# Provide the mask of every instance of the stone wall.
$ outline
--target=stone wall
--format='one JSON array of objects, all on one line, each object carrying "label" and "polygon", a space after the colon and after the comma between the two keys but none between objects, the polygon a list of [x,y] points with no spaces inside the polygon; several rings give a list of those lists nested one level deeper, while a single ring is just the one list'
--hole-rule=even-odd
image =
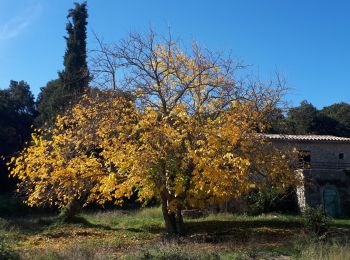
[{"label": "stone wall", "polygon": [[306,204],[312,207],[316,207],[320,205],[325,206],[325,199],[324,195],[325,189],[331,189],[336,191],[338,199],[337,200],[337,216],[350,216],[350,174],[346,172],[342,169],[311,169],[309,170],[304,170],[305,182],[305,200]]},{"label": "stone wall", "polygon": [[[281,140],[278,140],[273,142],[275,146],[279,147],[281,149],[291,149],[295,148],[304,151],[309,151],[311,154],[311,169],[301,169],[296,172],[296,174],[303,174],[304,178],[304,186],[297,189],[299,204],[301,210],[307,205],[313,207],[321,206],[326,207],[331,211],[335,211],[334,216],[350,216],[350,174],[347,169],[350,164],[350,143],[326,142],[296,142],[285,142]],[[332,206],[328,206],[331,202]],[[338,155],[343,154],[342,157]]]},{"label": "stone wall", "polygon": [[[278,140],[279,141],[273,141],[274,145],[282,149],[291,149],[295,148],[299,150],[307,151],[311,151],[311,162],[319,162],[342,163],[346,163],[350,164],[350,143],[322,142],[286,142]],[[343,153],[344,157],[343,159],[339,159],[339,153]]]}]

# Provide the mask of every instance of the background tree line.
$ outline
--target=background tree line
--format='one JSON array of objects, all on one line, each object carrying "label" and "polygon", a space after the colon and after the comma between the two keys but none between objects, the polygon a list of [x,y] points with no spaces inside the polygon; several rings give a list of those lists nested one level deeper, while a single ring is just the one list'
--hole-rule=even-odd
[{"label": "background tree line", "polygon": [[350,137],[350,105],[344,102],[331,104],[333,105],[323,107],[322,109],[318,109],[308,101],[304,100],[298,106],[288,109],[287,113],[283,113],[278,109],[276,114],[272,115],[274,122],[273,126],[270,130],[271,133],[294,134],[308,134],[331,135],[346,137]]}]

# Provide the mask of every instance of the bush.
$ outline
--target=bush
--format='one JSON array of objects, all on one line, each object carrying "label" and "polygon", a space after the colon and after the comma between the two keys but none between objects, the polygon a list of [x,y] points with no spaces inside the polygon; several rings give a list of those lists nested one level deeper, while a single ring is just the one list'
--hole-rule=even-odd
[{"label": "bush", "polygon": [[0,239],[0,259],[5,260],[12,260],[19,259],[19,254],[15,251],[12,248],[9,244],[4,241],[1,241]]},{"label": "bush", "polygon": [[0,194],[0,216],[3,217],[22,217],[26,215],[34,214],[53,213],[57,211],[56,209],[52,208],[43,207],[37,208],[30,207],[24,204],[22,199],[19,197],[14,193],[8,193],[4,194]]},{"label": "bush", "polygon": [[258,215],[264,213],[268,213],[276,211],[278,212],[293,213],[297,212],[298,208],[297,201],[295,193],[293,189],[287,189],[287,191],[283,193],[278,192],[277,190],[272,187],[270,187],[260,191],[258,190],[253,190],[247,195],[243,198],[248,204],[250,209],[250,213],[254,215]]},{"label": "bush", "polygon": [[312,232],[316,235],[319,236],[325,234],[329,228],[330,223],[330,219],[326,216],[322,207],[315,208],[307,207],[304,212],[303,215],[304,224],[307,229]]}]

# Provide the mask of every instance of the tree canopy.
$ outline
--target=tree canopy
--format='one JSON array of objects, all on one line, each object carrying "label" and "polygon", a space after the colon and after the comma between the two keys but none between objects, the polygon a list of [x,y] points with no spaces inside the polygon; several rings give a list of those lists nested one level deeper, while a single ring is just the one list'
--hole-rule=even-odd
[{"label": "tree canopy", "polygon": [[[33,124],[36,113],[34,102],[34,98],[27,83],[23,81],[11,81],[8,88],[0,91],[0,156],[4,156],[7,157],[20,150],[26,141],[30,138],[31,126]],[[10,187],[8,184],[10,182],[5,174],[7,171],[4,165],[0,158],[0,166],[1,170],[0,181],[1,191],[8,191]]]},{"label": "tree canopy", "polygon": [[56,79],[48,82],[45,87],[42,87],[37,99],[37,109],[39,114],[35,121],[37,126],[43,126],[47,124],[51,125],[54,121],[56,116],[64,111],[64,107],[67,106],[65,94],[64,93],[62,81],[60,79]]},{"label": "tree canopy", "polygon": [[132,94],[132,99],[107,92],[86,96],[64,116],[58,117],[53,128],[46,130],[38,130],[33,136],[33,143],[13,160],[12,175],[19,178],[21,191],[27,195],[27,204],[34,205],[48,203],[63,207],[73,200],[80,199],[86,203],[93,202],[104,203],[111,200],[118,204],[136,192],[140,201],[146,202],[155,197],[161,201],[167,231],[177,233],[182,231],[182,219],[181,210],[188,207],[201,207],[213,203],[221,203],[230,198],[238,197],[252,189],[261,188],[271,185],[281,190],[298,182],[288,156],[268,145],[258,133],[268,126],[267,114],[273,110],[278,98],[278,91],[257,84],[248,86],[237,85],[232,75],[237,68],[230,60],[203,50],[195,45],[190,53],[183,52],[178,44],[170,40],[157,41],[153,32],[146,36],[134,34],[119,44],[114,54],[124,65],[127,72],[126,85]]},{"label": "tree canopy", "polygon": [[350,137],[350,105],[346,103],[336,103],[325,107],[320,110],[307,101],[302,101],[299,106],[289,109],[285,118],[282,113],[275,121],[278,126],[274,131],[278,131],[279,133],[296,134],[318,134]]},{"label": "tree canopy", "polygon": [[317,109],[312,104],[307,102],[308,101],[302,101],[300,105],[300,106],[292,108],[288,111],[287,118],[287,126],[292,133],[295,134],[306,134],[311,133],[315,131],[316,125]]},{"label": "tree canopy", "polygon": [[330,126],[328,125],[329,128],[332,127],[335,132],[335,135],[350,137],[350,105],[346,103],[342,102],[340,103],[336,103],[329,106],[327,106],[320,110],[320,114],[325,116],[326,117],[327,117],[332,121],[337,123],[333,123],[334,127]]},{"label": "tree canopy", "polygon": [[10,154],[18,150],[25,142],[30,132],[30,127],[33,123],[34,117],[36,116],[36,112],[34,104],[34,98],[27,83],[23,81],[11,81],[9,87],[4,90],[0,90],[0,130],[1,132],[0,137],[1,139],[0,154]]}]

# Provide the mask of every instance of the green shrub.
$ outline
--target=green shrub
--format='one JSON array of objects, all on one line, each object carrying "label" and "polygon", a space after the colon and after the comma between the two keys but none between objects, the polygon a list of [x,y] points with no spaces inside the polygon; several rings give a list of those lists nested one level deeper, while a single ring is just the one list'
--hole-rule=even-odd
[{"label": "green shrub", "polygon": [[272,187],[269,187],[264,190],[253,190],[247,195],[243,198],[247,203],[249,205],[250,213],[254,215],[258,215],[263,213],[267,213],[276,211],[279,212],[283,212],[294,213],[298,211],[298,207],[296,198],[295,193],[293,189],[287,189],[287,191],[283,193],[279,192]]},{"label": "green shrub", "polygon": [[315,208],[307,207],[306,208],[303,214],[303,218],[305,227],[316,235],[319,236],[325,234],[329,228],[330,223],[330,219],[326,216],[322,207]]},{"label": "green shrub", "polygon": [[2,229],[6,229],[8,225],[8,221],[5,219],[0,217],[0,231]]},{"label": "green shrub", "polygon": [[0,240],[0,259],[3,260],[12,260],[19,259],[19,254],[15,251],[12,248],[9,244],[2,240]]},{"label": "green shrub", "polygon": [[51,213],[56,212],[56,208],[38,207],[30,207],[24,204],[22,199],[19,197],[14,193],[7,193],[5,194],[0,194],[0,217],[22,217],[27,215],[34,214]]}]

